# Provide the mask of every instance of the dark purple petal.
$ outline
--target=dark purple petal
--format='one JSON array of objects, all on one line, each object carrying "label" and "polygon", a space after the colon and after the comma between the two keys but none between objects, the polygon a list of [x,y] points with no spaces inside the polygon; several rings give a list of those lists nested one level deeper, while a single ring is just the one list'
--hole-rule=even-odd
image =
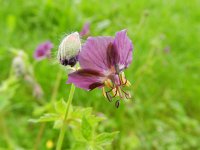
[{"label": "dark purple petal", "polygon": [[40,60],[50,56],[51,50],[53,48],[53,44],[49,41],[42,43],[39,45],[38,46],[36,50],[35,49],[34,57],[35,59]]},{"label": "dark purple petal", "polygon": [[89,85],[89,89],[92,90],[98,87],[100,87],[104,85],[102,82],[96,82],[94,83],[93,83]]},{"label": "dark purple petal", "polygon": [[114,49],[117,50],[117,51],[119,55],[119,68],[120,70],[125,68],[129,66],[128,65],[132,62],[132,52],[133,48],[132,41],[128,38],[126,30],[122,30],[122,31],[117,32],[113,43]]},{"label": "dark purple petal", "polygon": [[110,69],[113,65],[114,66],[117,65],[119,61],[120,58],[119,57],[118,51],[115,49],[112,43],[110,43],[107,48],[107,61]]},{"label": "dark purple petal", "polygon": [[107,59],[107,51],[109,44],[113,42],[113,38],[111,37],[89,37],[86,42],[83,46],[79,55],[78,59],[80,63],[81,68],[85,69],[89,69],[94,70],[101,72],[105,72],[109,70],[109,65]]},{"label": "dark purple petal", "polygon": [[91,90],[97,87],[99,87],[103,86],[102,78],[105,76],[101,73],[97,71],[88,69],[81,69],[77,71],[70,74],[69,74],[67,83],[69,84],[72,83],[76,85],[74,86],[88,90]]},{"label": "dark purple petal", "polygon": [[86,36],[88,36],[90,32],[90,23],[88,22],[86,22],[83,27],[79,34],[80,34],[81,37]]}]

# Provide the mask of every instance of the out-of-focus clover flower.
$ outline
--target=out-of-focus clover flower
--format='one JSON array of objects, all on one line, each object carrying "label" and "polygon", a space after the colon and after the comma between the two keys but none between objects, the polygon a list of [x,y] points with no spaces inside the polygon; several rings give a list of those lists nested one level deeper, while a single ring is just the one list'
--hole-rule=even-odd
[{"label": "out-of-focus clover flower", "polygon": [[17,78],[17,79],[21,79],[27,83],[33,90],[33,96],[37,98],[37,99],[41,99],[43,95],[43,91],[40,85],[36,80],[34,76],[33,68],[30,62],[27,54],[22,50],[18,50],[12,49],[11,52],[16,56],[13,58],[11,70],[10,73],[10,75]]},{"label": "out-of-focus clover flower", "polygon": [[51,49],[53,48],[53,44],[49,41],[46,41],[46,42],[39,44],[35,51],[34,56],[35,59],[37,60],[41,60],[45,58],[49,58],[51,53]]},{"label": "out-of-focus clover flower", "polygon": [[17,77],[17,78],[21,78],[22,76],[22,79],[29,70],[29,65],[28,58],[27,54],[23,51],[22,50],[18,50],[12,49],[11,52],[16,56],[13,58],[11,70],[11,75],[13,75]]},{"label": "out-of-focus clover flower", "polygon": [[77,55],[79,54],[81,47],[81,43],[80,39],[79,34],[78,32],[74,32],[74,33],[68,35],[64,37],[64,38],[60,44],[59,46],[58,53],[57,57],[59,61],[62,65],[66,66],[68,65],[72,67],[76,64],[77,60]]},{"label": "out-of-focus clover flower", "polygon": [[[129,93],[124,90],[124,87],[130,85],[130,83],[125,77],[123,70],[127,68],[132,61],[132,54],[133,48],[132,41],[128,38],[126,30],[121,31],[117,32],[115,38],[109,36],[89,37],[86,42],[83,46],[78,56],[78,60],[80,64],[81,69],[69,74],[67,83],[74,83],[77,87],[82,88],[87,90],[91,90],[98,87],[103,89],[103,94],[110,102],[114,97],[118,96],[122,99],[131,97]],[[119,105],[119,100],[115,102],[117,108]]]},{"label": "out-of-focus clover flower", "polygon": [[19,55],[17,56],[13,59],[12,66],[14,73],[17,77],[20,77],[24,76],[24,75],[26,71],[26,67],[23,59],[22,56]]},{"label": "out-of-focus clover flower", "polygon": [[90,23],[88,22],[86,22],[83,27],[81,31],[79,33],[81,37],[85,37],[89,35],[90,33]]}]

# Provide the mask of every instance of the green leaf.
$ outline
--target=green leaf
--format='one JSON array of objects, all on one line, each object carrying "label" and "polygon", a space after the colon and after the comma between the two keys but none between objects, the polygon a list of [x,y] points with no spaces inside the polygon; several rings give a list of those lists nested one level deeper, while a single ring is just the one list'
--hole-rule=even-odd
[{"label": "green leaf", "polygon": [[40,116],[46,112],[54,112],[51,110],[54,110],[54,108],[51,103],[47,103],[44,105],[40,106],[36,106],[36,107],[33,113],[35,117],[36,116]]},{"label": "green leaf", "polygon": [[71,114],[72,116],[70,117],[75,118],[80,118],[81,119],[84,115],[86,117],[90,115],[91,115],[92,111],[92,108],[87,108],[77,107],[77,106],[72,108],[75,108],[73,109],[73,113]]},{"label": "green leaf", "polygon": [[86,141],[76,141],[72,148],[70,149],[73,150],[88,150],[88,145]]},{"label": "green leaf", "polygon": [[11,77],[9,78],[4,81],[3,82],[0,86],[0,111],[4,111],[7,106],[9,106],[10,102],[10,99],[13,98],[17,90],[17,89],[19,86],[16,79]]},{"label": "green leaf", "polygon": [[72,132],[75,139],[75,141],[81,141],[79,140],[83,141],[85,140],[85,139],[82,134],[81,129],[81,125],[80,127],[76,126],[76,128],[71,128],[73,129]]},{"label": "green leaf", "polygon": [[100,122],[106,119],[103,117],[92,115],[91,114],[88,118],[88,120],[92,126],[93,127],[95,128],[99,123]]},{"label": "green leaf", "polygon": [[58,129],[60,129],[61,128],[63,124],[63,120],[56,120],[54,123],[54,124],[53,128]]},{"label": "green leaf", "polygon": [[59,116],[59,115],[52,113],[50,114],[44,114],[44,116],[42,116],[38,119],[31,119],[28,121],[36,123],[39,122],[46,122],[58,120]]},{"label": "green leaf", "polygon": [[117,130],[116,132],[108,133],[102,133],[96,136],[95,141],[96,145],[100,146],[98,145],[100,145],[104,146],[102,145],[106,145],[111,144],[111,143],[119,132]]},{"label": "green leaf", "polygon": [[101,146],[95,146],[94,149],[97,150],[106,150]]},{"label": "green leaf", "polygon": [[55,111],[60,114],[65,114],[66,109],[67,105],[67,104],[62,98],[61,100],[55,103],[54,108],[55,106]]},{"label": "green leaf", "polygon": [[92,135],[92,127],[88,121],[85,116],[82,118],[82,121],[81,130],[83,137],[89,141],[91,139]]}]

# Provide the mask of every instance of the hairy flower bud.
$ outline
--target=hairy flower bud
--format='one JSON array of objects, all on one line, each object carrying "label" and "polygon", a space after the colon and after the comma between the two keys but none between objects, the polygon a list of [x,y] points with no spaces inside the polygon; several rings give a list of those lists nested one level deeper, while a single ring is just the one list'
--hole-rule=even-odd
[{"label": "hairy flower bud", "polygon": [[61,43],[60,43],[57,57],[59,61],[62,65],[66,66],[68,65],[72,67],[76,64],[77,60],[77,56],[80,51],[81,47],[81,43],[80,39],[79,34],[78,32],[75,32],[69,35],[65,36]]}]

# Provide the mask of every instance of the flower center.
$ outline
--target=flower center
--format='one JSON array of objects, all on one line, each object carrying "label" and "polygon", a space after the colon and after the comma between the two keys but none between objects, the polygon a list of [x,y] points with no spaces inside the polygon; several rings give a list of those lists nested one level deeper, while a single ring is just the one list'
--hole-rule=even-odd
[{"label": "flower center", "polygon": [[[110,76],[110,78],[106,79],[104,83],[105,87],[102,88],[103,92],[103,94],[111,103],[112,101],[115,97],[120,97],[120,99],[125,99],[123,98],[129,99],[131,98],[131,94],[124,89],[125,87],[129,87],[131,85],[129,81],[125,78],[124,72],[119,72],[121,73]],[[119,100],[117,100],[115,104],[117,108],[118,106],[119,108]]]}]

